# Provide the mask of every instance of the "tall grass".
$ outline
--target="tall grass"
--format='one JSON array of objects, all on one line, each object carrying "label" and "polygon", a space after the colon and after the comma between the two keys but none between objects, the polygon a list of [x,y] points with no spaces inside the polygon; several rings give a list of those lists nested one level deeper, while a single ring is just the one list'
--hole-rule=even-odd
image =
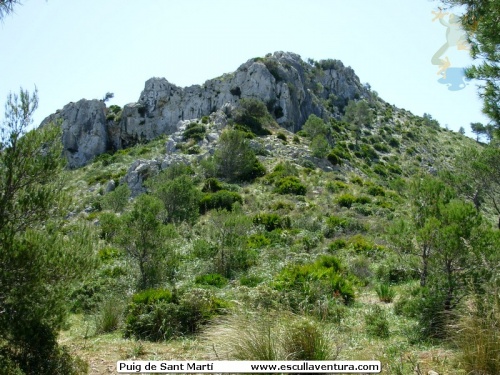
[{"label": "tall grass", "polygon": [[375,289],[379,299],[382,302],[388,303],[392,302],[396,294],[394,289],[388,284],[379,284]]},{"label": "tall grass", "polygon": [[479,307],[477,304],[470,305],[466,313],[462,315],[456,326],[453,329],[455,342],[459,350],[459,359],[467,374],[482,375],[496,375],[500,374],[500,301],[497,296],[496,301]]},{"label": "tall grass", "polygon": [[299,318],[290,314],[267,313],[262,311],[254,313],[240,313],[221,318],[204,333],[217,359],[248,360],[332,360],[337,358],[340,348],[334,344],[331,335],[323,329],[321,325],[314,320],[306,318]]}]

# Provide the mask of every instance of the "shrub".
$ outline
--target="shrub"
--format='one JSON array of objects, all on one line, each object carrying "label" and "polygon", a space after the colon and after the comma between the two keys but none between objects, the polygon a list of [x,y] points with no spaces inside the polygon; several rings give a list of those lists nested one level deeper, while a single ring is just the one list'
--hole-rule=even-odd
[{"label": "shrub", "polygon": [[256,225],[263,225],[268,232],[272,231],[279,228],[283,229],[290,228],[291,224],[290,218],[286,216],[281,218],[278,214],[270,213],[261,213],[253,217],[253,223]]},{"label": "shrub", "polygon": [[376,305],[365,315],[365,320],[366,330],[369,335],[381,338],[385,338],[389,337],[389,323],[385,311]]},{"label": "shrub", "polygon": [[265,129],[263,126],[267,125],[272,122],[272,118],[267,109],[266,105],[261,100],[254,98],[244,98],[239,101],[239,106],[234,113],[234,119],[235,123],[240,124],[248,128],[252,132],[257,135],[267,135],[271,134],[269,130]]},{"label": "shrub", "polygon": [[368,194],[372,195],[373,196],[385,196],[385,191],[382,187],[377,185],[373,185],[368,188]]},{"label": "shrub", "polygon": [[333,165],[342,165],[342,161],[340,157],[338,156],[336,152],[332,151],[327,155],[327,157],[328,161]]},{"label": "shrub", "polygon": [[324,235],[328,238],[332,238],[336,234],[340,232],[348,232],[357,230],[361,228],[360,224],[354,219],[348,218],[343,218],[336,216],[331,216],[326,219],[326,227],[324,231]]},{"label": "shrub", "polygon": [[399,175],[402,174],[402,168],[397,165],[393,164],[389,164],[388,166],[387,164],[387,168],[390,173]]},{"label": "shrub", "polygon": [[327,190],[332,193],[336,193],[340,190],[346,189],[348,186],[348,185],[341,181],[328,181],[326,185]]},{"label": "shrub", "polygon": [[276,182],[276,187],[275,191],[279,194],[284,194],[305,195],[306,193],[306,187],[297,177],[293,176],[288,176],[282,178]]},{"label": "shrub", "polygon": [[268,239],[265,235],[261,234],[254,234],[248,237],[247,246],[252,249],[258,249],[270,245],[271,243],[270,239]]},{"label": "shrub", "polygon": [[255,287],[263,281],[263,278],[261,277],[257,276],[253,275],[255,276],[243,276],[239,279],[241,285],[251,287]]},{"label": "shrub", "polygon": [[392,137],[391,137],[388,142],[390,146],[395,148],[399,148],[400,144],[400,143],[396,138]]},{"label": "shrub", "polygon": [[388,175],[388,173],[385,167],[382,164],[378,164],[374,166],[373,169],[374,172],[382,177],[387,177]]},{"label": "shrub", "polygon": [[224,184],[217,179],[212,177],[211,178],[207,178],[204,182],[202,190],[202,192],[209,192],[213,193],[224,189]]},{"label": "shrub", "polygon": [[268,174],[265,179],[270,182],[273,183],[284,177],[293,176],[298,176],[298,171],[296,167],[288,161],[284,163],[281,162],[276,165],[273,170],[272,173]]},{"label": "shrub", "polygon": [[345,248],[347,245],[347,244],[346,240],[342,239],[337,239],[335,240],[329,244],[329,248],[328,246],[330,252],[334,252],[341,249]]},{"label": "shrub", "polygon": [[336,198],[336,200],[337,204],[342,207],[350,208],[352,205],[356,200],[356,198],[351,194],[343,194]]},{"label": "shrub", "polygon": [[299,311],[305,307],[306,311],[312,309],[316,300],[322,299],[325,295],[334,298],[341,298],[346,305],[354,300],[354,291],[350,280],[339,260],[331,255],[324,255],[315,262],[310,264],[289,266],[282,270],[275,279],[274,284],[274,288],[284,293],[292,310]]},{"label": "shrub", "polygon": [[359,254],[369,255],[373,255],[382,250],[382,248],[376,245],[372,242],[359,234],[352,237],[348,240],[348,244],[349,248],[353,250]]},{"label": "shrub", "polygon": [[213,257],[217,254],[218,250],[217,246],[216,246],[212,243],[207,241],[204,239],[198,239],[193,242],[193,256],[203,259],[213,259]]},{"label": "shrub", "polygon": [[218,288],[221,288],[227,285],[228,281],[225,277],[217,273],[212,273],[210,274],[200,275],[195,278],[195,283],[197,284],[214,286]]},{"label": "shrub", "polygon": [[296,318],[287,314],[280,315],[259,310],[257,313],[240,313],[221,319],[218,325],[213,327],[205,333],[206,337],[219,352],[226,358],[237,360],[271,361],[282,360],[335,360],[339,351],[332,342],[331,338],[328,333],[324,331],[322,325],[308,318]]},{"label": "shrub", "polygon": [[277,135],[277,138],[280,139],[286,143],[287,142],[287,138],[285,134],[283,132],[279,132]]},{"label": "shrub", "polygon": [[206,132],[206,128],[204,125],[197,123],[189,123],[191,124],[187,125],[186,129],[183,133],[183,139],[185,140],[192,139],[198,142],[203,140],[205,136]]},{"label": "shrub", "polygon": [[375,289],[376,292],[378,297],[381,302],[389,303],[392,302],[395,296],[395,290],[388,284],[379,284]]},{"label": "shrub", "polygon": [[[154,341],[161,341],[180,336],[197,332],[202,325],[206,323],[214,316],[221,313],[221,309],[228,307],[226,302],[215,297],[210,291],[202,289],[192,289],[179,296],[175,296],[164,290],[160,290],[156,293],[153,289],[148,291],[149,297],[145,298],[143,291],[140,296],[134,295],[126,311],[125,329],[124,333],[125,337]],[[158,294],[166,298],[156,298]]]},{"label": "shrub", "polygon": [[110,247],[106,247],[101,249],[98,251],[98,257],[102,263],[108,263],[113,261],[123,256],[123,252],[120,250],[116,248]]},{"label": "shrub", "polygon": [[225,190],[221,190],[214,193],[205,193],[200,200],[199,205],[200,213],[205,214],[208,210],[217,209],[223,209],[229,211],[231,211],[233,207],[233,204],[237,202],[241,204],[243,203],[243,199],[238,193]]},{"label": "shrub", "polygon": [[127,184],[122,184],[117,187],[114,191],[108,193],[102,198],[101,203],[103,209],[107,209],[111,210],[115,212],[122,212],[125,208],[127,204],[131,193],[129,188]]},{"label": "shrub", "polygon": [[390,150],[388,146],[382,143],[375,143],[373,146],[375,150],[379,151],[380,152],[386,152],[384,153],[390,152]]},{"label": "shrub", "polygon": [[369,197],[365,196],[359,196],[355,198],[355,203],[362,204],[362,205],[371,203],[371,199]]}]

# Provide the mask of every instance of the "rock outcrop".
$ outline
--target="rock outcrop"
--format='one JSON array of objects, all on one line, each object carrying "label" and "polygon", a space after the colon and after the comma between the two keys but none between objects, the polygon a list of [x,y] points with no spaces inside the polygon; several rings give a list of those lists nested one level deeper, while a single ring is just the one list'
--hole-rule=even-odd
[{"label": "rock outcrop", "polygon": [[239,67],[235,72],[207,81],[203,84],[182,88],[170,83],[164,78],[152,78],[147,81],[138,102],[125,105],[119,119],[111,118],[106,119],[106,109],[104,103],[94,100],[68,104],[60,113],[50,116],[63,118],[63,142],[70,167],[78,167],[90,161],[93,157],[110,149],[119,149],[153,139],[163,134],[171,134],[177,131],[180,123],[184,121],[207,116],[226,106],[237,106],[241,98],[256,98],[263,101],[280,126],[294,132],[299,131],[311,113],[323,118],[338,117],[343,113],[343,109],[349,100],[365,97],[369,94],[351,68],[347,68],[338,60],[325,60],[318,62],[304,62],[297,54],[280,52],[265,57],[251,59]]},{"label": "rock outcrop", "polygon": [[68,104],[61,110],[43,120],[41,126],[47,123],[61,121],[62,131],[62,141],[64,148],[64,154],[68,161],[68,165],[72,168],[83,166],[96,156],[105,152],[110,149],[108,130],[108,124],[106,118],[106,106],[104,102],[97,100],[87,100],[83,99],[75,103],[72,102]]}]

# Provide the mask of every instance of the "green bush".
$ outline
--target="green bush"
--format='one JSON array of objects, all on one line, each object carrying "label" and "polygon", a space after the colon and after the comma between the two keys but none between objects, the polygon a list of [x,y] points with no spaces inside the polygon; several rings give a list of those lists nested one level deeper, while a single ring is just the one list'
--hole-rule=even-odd
[{"label": "green bush", "polygon": [[345,193],[347,194],[343,194],[337,197],[336,201],[339,206],[349,208],[353,205],[352,204],[356,202],[356,197],[355,197],[351,194]]},{"label": "green bush", "polygon": [[337,165],[341,166],[342,165],[342,161],[340,157],[338,156],[336,152],[332,151],[327,155],[327,158],[332,165]]},{"label": "green bush", "polygon": [[382,152],[386,153],[391,151],[390,150],[388,146],[382,143],[375,143],[373,146],[375,150],[380,151],[378,152]]},{"label": "green bush", "polygon": [[362,236],[363,235],[358,234],[350,238],[347,242],[350,249],[357,253],[369,256],[373,256],[382,251],[382,248],[371,241]]},{"label": "green bush", "polygon": [[388,142],[390,146],[395,148],[399,148],[400,144],[400,143],[396,138],[392,137],[391,137]]},{"label": "green bush", "polygon": [[204,214],[208,211],[214,209],[221,209],[231,211],[233,207],[233,204],[237,202],[241,204],[243,203],[243,199],[238,193],[225,190],[221,190],[214,193],[205,193],[202,197],[199,204],[200,213]]},{"label": "green bush", "polygon": [[365,315],[365,320],[366,330],[368,334],[372,336],[381,338],[385,338],[389,337],[389,323],[385,311],[376,305]]},{"label": "green bush", "polygon": [[216,178],[210,177],[212,178],[207,178],[204,182],[202,190],[202,192],[209,192],[213,193],[224,189],[224,184],[221,182]]},{"label": "green bush", "polygon": [[354,290],[352,284],[352,278],[347,275],[345,270],[338,259],[329,255],[323,255],[316,262],[303,265],[295,265],[289,266],[284,269],[278,274],[273,283],[274,288],[285,294],[285,297],[292,310],[299,311],[305,306],[307,310],[311,310],[316,302],[322,299],[325,295],[334,298],[339,298],[346,304],[351,303],[354,299]]},{"label": "green bush", "polygon": [[276,133],[278,134],[276,135],[278,139],[280,139],[286,143],[287,142],[287,138],[285,134],[282,132],[278,132],[280,133]]},{"label": "green bush", "polygon": [[326,184],[326,188],[329,192],[333,193],[337,193],[338,192],[341,190],[348,188],[348,185],[341,181],[328,181]]},{"label": "green bush", "polygon": [[298,176],[298,169],[292,164],[288,161],[284,163],[281,162],[276,165],[271,173],[266,176],[265,180],[270,183],[274,183],[280,179],[290,176]]},{"label": "green bush", "polygon": [[423,289],[419,286],[415,286],[408,291],[401,295],[398,299],[394,304],[394,313],[399,316],[402,316],[410,318],[418,318],[421,313],[421,301],[424,296]]},{"label": "green bush", "polygon": [[387,167],[388,171],[393,174],[401,175],[402,173],[402,169],[398,165],[392,164],[388,164]]},{"label": "green bush", "polygon": [[377,185],[373,185],[368,188],[368,194],[372,195],[373,196],[385,196],[385,191],[382,187]]},{"label": "green bush", "polygon": [[336,251],[347,247],[347,241],[341,238],[337,239],[334,240],[334,241],[330,243],[328,248],[330,252],[334,252]]},{"label": "green bush", "polygon": [[204,125],[197,123],[189,123],[191,124],[187,125],[186,129],[183,133],[183,139],[185,140],[192,139],[198,142],[203,140],[205,136],[206,132],[206,128]]},{"label": "green bush", "polygon": [[155,341],[162,341],[196,332],[214,316],[221,313],[223,309],[229,307],[226,302],[214,296],[209,290],[201,289],[189,289],[179,296],[175,296],[171,293],[162,289],[157,292],[149,289],[146,297],[143,292],[132,297],[132,301],[127,308],[126,313],[124,337]]},{"label": "green bush", "polygon": [[293,176],[284,177],[277,181],[275,185],[276,187],[275,191],[279,194],[283,194],[306,195],[306,187],[297,177]]},{"label": "green bush", "polygon": [[286,216],[282,217],[280,215],[272,213],[261,213],[253,217],[253,223],[256,225],[263,225],[268,232],[272,231],[279,228],[283,229],[291,227],[291,222],[290,218]]},{"label": "green bush", "polygon": [[146,305],[151,304],[162,301],[167,302],[172,302],[174,298],[172,292],[166,289],[147,289],[142,291],[135,294],[132,298],[132,303]]},{"label": "green bush", "polygon": [[272,117],[269,113],[265,104],[261,100],[254,98],[244,98],[239,101],[239,108],[237,108],[233,115],[234,121],[236,124],[240,124],[248,128],[252,132],[257,135],[268,135],[272,133],[264,127],[273,122]]},{"label": "green bush", "polygon": [[247,242],[247,246],[252,249],[259,249],[263,247],[265,247],[271,244],[271,240],[266,237],[265,235],[261,234],[254,234],[250,236],[249,235]]},{"label": "green bush", "polygon": [[313,156],[319,158],[324,158],[328,155],[329,151],[330,148],[327,140],[325,135],[321,134],[317,134],[312,140],[310,146],[311,151]]},{"label": "green bush", "polygon": [[125,208],[127,204],[131,193],[129,188],[127,184],[123,184],[116,187],[114,191],[108,193],[102,197],[101,204],[102,208],[111,210],[115,212],[122,212]]},{"label": "green bush", "polygon": [[355,203],[362,204],[362,205],[371,203],[371,201],[370,197],[364,196],[359,196],[355,198]]},{"label": "green bush", "polygon": [[374,166],[373,169],[374,172],[382,177],[387,177],[388,175],[387,169],[382,164],[378,164]]},{"label": "green bush", "polygon": [[198,239],[193,242],[193,256],[203,259],[213,259],[213,257],[217,254],[218,250],[217,246],[201,238],[202,239]]},{"label": "green bush", "polygon": [[263,281],[263,278],[261,277],[257,276],[253,275],[255,276],[243,276],[239,279],[241,285],[251,287],[255,287]]},{"label": "green bush", "polygon": [[217,273],[212,273],[210,274],[200,275],[195,278],[195,283],[197,284],[214,286],[218,288],[222,288],[228,284],[228,279],[221,275]]},{"label": "green bush", "polygon": [[120,258],[123,256],[123,252],[120,250],[116,248],[112,247],[107,247],[100,249],[98,252],[98,258],[99,258],[101,262],[106,263],[112,262],[116,259]]},{"label": "green bush", "polygon": [[326,219],[326,227],[324,231],[324,236],[328,238],[332,238],[333,237],[340,232],[346,233],[357,230],[361,228],[360,224],[354,219],[350,218],[343,218],[336,216],[331,216]]}]

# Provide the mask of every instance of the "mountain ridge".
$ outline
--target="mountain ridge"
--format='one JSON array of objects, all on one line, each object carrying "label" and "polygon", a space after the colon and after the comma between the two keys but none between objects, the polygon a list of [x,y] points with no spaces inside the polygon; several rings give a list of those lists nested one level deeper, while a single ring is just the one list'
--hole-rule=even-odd
[{"label": "mountain ridge", "polygon": [[206,116],[220,109],[228,103],[236,107],[242,98],[255,98],[263,101],[278,124],[286,129],[297,133],[310,115],[314,114],[326,120],[330,118],[340,118],[349,100],[368,98],[370,94],[369,89],[361,84],[359,79],[350,67],[345,67],[339,60],[303,61],[299,55],[288,52],[276,52],[262,57],[250,59],[233,72],[207,81],[201,85],[194,85],[182,88],[170,83],[166,78],[151,78],[145,82],[145,87],[137,102],[126,104],[117,116],[113,116],[103,101],[83,99],[75,103],[69,103],[62,109],[44,119],[41,125],[58,120],[62,121],[64,153],[71,168],[80,167],[86,164],[96,156],[108,151],[122,149],[138,143],[149,141],[163,134],[170,134],[177,131],[180,122]]}]

